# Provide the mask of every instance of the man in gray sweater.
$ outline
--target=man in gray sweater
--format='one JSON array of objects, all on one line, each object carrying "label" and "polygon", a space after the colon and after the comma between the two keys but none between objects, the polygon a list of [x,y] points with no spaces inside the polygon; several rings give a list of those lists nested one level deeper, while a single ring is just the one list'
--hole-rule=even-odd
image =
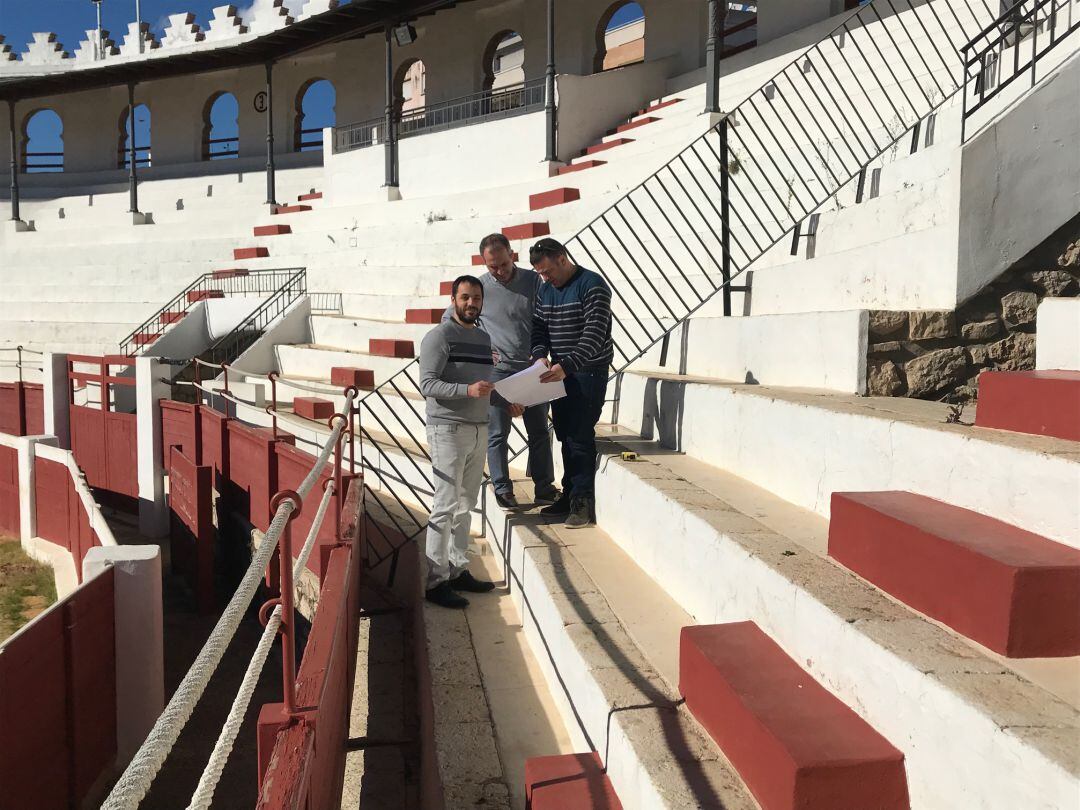
[{"label": "man in gray sweater", "polygon": [[[537,295],[544,280],[533,270],[516,266],[509,241],[501,232],[484,237],[480,244],[480,253],[489,271],[479,278],[484,287],[484,307],[478,326],[490,336],[495,356],[495,366],[492,381],[497,382],[532,366],[531,335]],[[528,442],[528,469],[534,485],[534,502],[544,505],[554,503],[561,494],[555,485],[551,442],[548,427],[548,404],[541,404],[524,409],[524,425]],[[491,406],[487,455],[488,468],[498,505],[506,511],[519,508],[509,471],[508,446],[512,422],[510,412],[496,403]],[[443,316],[444,322],[455,317],[452,304]]]},{"label": "man in gray sweater", "polygon": [[[426,600],[445,607],[464,608],[469,602],[457,592],[485,593],[493,589],[493,583],[476,580],[468,570],[467,554],[471,525],[471,511],[476,503],[483,477],[493,385],[490,380],[494,364],[490,337],[476,325],[484,304],[484,287],[477,277],[461,276],[453,283],[453,316],[430,331],[421,343],[419,388],[426,399],[426,428],[435,489],[427,530],[426,549],[428,568]],[[507,403],[495,394],[498,406],[519,417],[525,409]]]}]

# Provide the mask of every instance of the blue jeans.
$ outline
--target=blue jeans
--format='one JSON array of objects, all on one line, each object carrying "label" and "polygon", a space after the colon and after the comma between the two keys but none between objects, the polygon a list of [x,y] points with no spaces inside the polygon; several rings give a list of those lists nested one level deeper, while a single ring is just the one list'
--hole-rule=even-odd
[{"label": "blue jeans", "polygon": [[564,492],[574,497],[593,497],[597,453],[595,439],[595,427],[601,416],[605,400],[608,378],[607,368],[569,373],[565,380],[567,396],[552,403],[552,417],[557,438],[561,441],[564,475],[562,480]]},{"label": "blue jeans", "polygon": [[[548,431],[548,408],[547,403],[526,408],[523,418],[528,444],[528,470],[534,485],[534,494],[543,495],[550,493],[554,487],[554,470],[551,443]],[[513,419],[505,408],[493,405],[490,412],[487,458],[488,469],[496,494],[507,495],[513,493],[513,484],[509,473],[508,458],[508,442],[512,429]],[[513,374],[513,372],[497,373],[493,378],[493,383]]]}]

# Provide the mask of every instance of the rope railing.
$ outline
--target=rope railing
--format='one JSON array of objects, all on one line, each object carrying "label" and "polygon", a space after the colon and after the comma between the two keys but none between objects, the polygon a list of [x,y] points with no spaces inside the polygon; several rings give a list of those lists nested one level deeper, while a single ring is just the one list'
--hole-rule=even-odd
[{"label": "rope railing", "polygon": [[[281,561],[292,560],[290,523],[300,512],[303,501],[315,486],[331,455],[336,452],[334,490],[341,492],[341,469],[342,439],[350,430],[348,417],[337,413],[331,420],[332,428],[312,467],[296,490],[279,492],[271,502],[274,514],[262,544],[257,549],[245,574],[203,647],[146,738],[102,805],[102,810],[135,810],[145,797],[203,694],[210,679],[218,667],[254,596],[275,550],[279,552]],[[263,605],[263,613],[271,606],[279,607],[278,621],[282,629],[284,697],[286,712],[295,716],[295,640],[293,630],[293,565],[281,564],[281,598]],[[351,412],[356,395],[355,389],[347,389],[345,412]],[[212,793],[216,778],[210,776],[205,789]],[[340,532],[340,519],[334,531]]]}]

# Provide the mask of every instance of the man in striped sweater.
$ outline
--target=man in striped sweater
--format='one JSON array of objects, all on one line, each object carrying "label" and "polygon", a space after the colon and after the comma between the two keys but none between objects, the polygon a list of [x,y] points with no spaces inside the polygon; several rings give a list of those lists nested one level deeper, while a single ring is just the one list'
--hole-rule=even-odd
[{"label": "man in striped sweater", "polygon": [[550,369],[540,378],[544,382],[564,380],[567,396],[552,403],[551,413],[557,438],[561,441],[563,465],[563,494],[554,504],[541,510],[541,514],[565,518],[566,528],[583,528],[594,521],[594,484],[596,460],[595,427],[601,416],[613,354],[611,331],[611,290],[601,275],[572,263],[565,247],[554,239],[546,238],[539,241],[530,251],[530,261],[545,282],[538,294],[532,334],[532,356],[545,362]]}]

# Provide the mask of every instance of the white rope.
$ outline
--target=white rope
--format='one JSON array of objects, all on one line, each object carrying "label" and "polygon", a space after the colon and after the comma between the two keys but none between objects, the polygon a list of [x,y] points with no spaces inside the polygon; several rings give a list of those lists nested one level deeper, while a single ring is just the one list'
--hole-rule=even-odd
[{"label": "white rope", "polygon": [[[247,571],[203,647],[144,742],[102,805],[100,810],[135,810],[145,797],[154,779],[171,751],[218,666],[242,619],[256,591],[286,523],[297,507],[289,498],[278,506],[263,543],[255,553]],[[312,489],[344,429],[346,420],[339,419],[311,470],[297,489],[301,501]],[[352,408],[352,395],[346,398],[347,407]]]},{"label": "white rope", "polygon": [[[216,788],[231,753],[270,650],[281,624],[282,606],[278,605],[272,613],[247,669],[212,753],[187,810],[207,810],[211,805]],[[298,581],[314,547],[335,487],[332,481],[325,491],[306,541],[297,558],[294,568],[294,581]]]}]

